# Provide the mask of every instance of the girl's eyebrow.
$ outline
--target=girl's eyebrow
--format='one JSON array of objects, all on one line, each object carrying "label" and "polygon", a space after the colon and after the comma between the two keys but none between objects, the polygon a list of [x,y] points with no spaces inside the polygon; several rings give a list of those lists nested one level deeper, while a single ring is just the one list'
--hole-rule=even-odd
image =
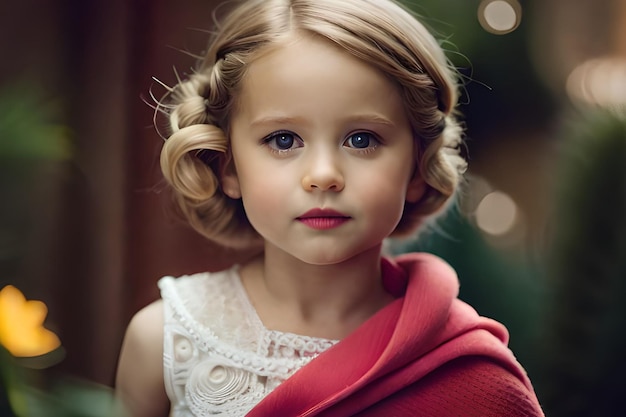
[{"label": "girl's eyebrow", "polygon": [[280,125],[285,125],[306,124],[306,119],[301,117],[279,116],[271,116],[264,116],[256,119],[250,122],[250,125],[254,127],[255,126]]},{"label": "girl's eyebrow", "polygon": [[373,124],[378,124],[392,127],[396,126],[394,122],[388,118],[382,115],[375,113],[368,113],[364,114],[359,114],[351,116],[346,120],[349,122],[355,122]]},{"label": "girl's eyebrow", "polygon": [[[306,118],[302,117],[280,116],[273,116],[264,116],[256,119],[250,122],[250,126],[284,125],[305,124],[309,123]],[[396,125],[393,121],[386,117],[376,113],[365,113],[363,114],[357,114],[349,116],[341,121],[345,123],[358,123],[377,124],[395,128]]]}]

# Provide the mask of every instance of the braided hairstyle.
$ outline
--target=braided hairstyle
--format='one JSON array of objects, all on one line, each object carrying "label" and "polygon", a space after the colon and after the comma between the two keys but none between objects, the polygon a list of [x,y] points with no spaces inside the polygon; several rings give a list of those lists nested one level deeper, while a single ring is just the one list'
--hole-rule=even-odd
[{"label": "braided hairstyle", "polygon": [[394,232],[394,236],[411,234],[427,217],[440,212],[456,191],[467,163],[460,153],[462,131],[454,115],[458,97],[456,73],[452,70],[439,44],[422,24],[404,8],[390,0],[240,0],[214,32],[207,51],[195,72],[174,86],[159,104],[158,109],[169,116],[170,134],[161,151],[161,165],[164,176],[173,189],[173,194],[181,213],[196,230],[208,238],[225,246],[244,248],[261,244],[261,239],[248,221],[241,200],[228,197],[221,186],[220,177],[230,165],[229,142],[230,114],[236,110],[238,92],[249,65],[264,51],[276,46],[295,31],[311,33],[337,44],[347,52],[377,68],[398,85],[414,135],[417,166],[428,188],[419,202],[406,203],[403,216]]}]

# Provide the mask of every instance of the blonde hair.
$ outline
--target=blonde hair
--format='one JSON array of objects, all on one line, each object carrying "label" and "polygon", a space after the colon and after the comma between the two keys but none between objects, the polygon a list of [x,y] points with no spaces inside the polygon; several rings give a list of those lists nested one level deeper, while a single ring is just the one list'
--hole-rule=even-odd
[{"label": "blonde hair", "polygon": [[210,239],[226,246],[244,247],[260,243],[260,238],[249,223],[240,200],[230,199],[221,188],[219,177],[229,158],[229,122],[246,69],[259,53],[294,31],[314,34],[335,43],[348,52],[377,68],[398,85],[416,140],[417,166],[428,187],[424,195],[417,203],[406,203],[404,214],[393,235],[406,235],[415,230],[425,218],[439,212],[456,190],[467,164],[458,151],[462,141],[462,131],[454,115],[458,97],[456,73],[452,70],[439,44],[424,26],[404,8],[390,0],[246,0],[239,3],[215,30],[207,51],[195,72],[175,86],[157,108],[169,115],[171,134],[164,144],[161,155],[161,166],[165,178],[172,187],[175,200],[182,214],[196,230]]}]

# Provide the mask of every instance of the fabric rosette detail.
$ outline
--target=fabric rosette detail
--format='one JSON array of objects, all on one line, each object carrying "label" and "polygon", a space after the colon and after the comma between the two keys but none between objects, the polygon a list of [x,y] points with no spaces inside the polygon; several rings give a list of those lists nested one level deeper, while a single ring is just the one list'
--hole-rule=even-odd
[{"label": "fabric rosette detail", "polygon": [[181,335],[174,335],[174,344],[173,348],[174,352],[174,358],[176,362],[183,363],[188,361],[193,358],[196,354],[196,352],[192,342],[188,338]]},{"label": "fabric rosette detail", "polygon": [[241,397],[253,391],[256,384],[256,376],[250,372],[211,361],[204,361],[196,366],[192,371],[187,382],[186,396],[190,408],[195,415],[208,415],[225,413],[229,411],[228,404],[239,398],[237,402],[241,403]]}]

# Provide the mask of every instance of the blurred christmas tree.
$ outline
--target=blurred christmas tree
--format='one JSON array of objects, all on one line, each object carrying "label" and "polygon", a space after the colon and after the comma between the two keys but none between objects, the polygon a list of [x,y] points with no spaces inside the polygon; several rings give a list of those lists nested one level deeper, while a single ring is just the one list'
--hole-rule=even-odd
[{"label": "blurred christmas tree", "polygon": [[545,333],[542,343],[544,378],[540,387],[546,413],[552,417],[603,416],[626,416],[626,393],[626,359],[623,354],[626,350],[626,305],[623,301],[626,297],[626,119],[608,111],[587,111],[585,115],[580,115],[564,134],[561,164],[556,182],[554,215],[552,219],[550,250],[547,255],[546,282],[550,289],[546,310]]}]

